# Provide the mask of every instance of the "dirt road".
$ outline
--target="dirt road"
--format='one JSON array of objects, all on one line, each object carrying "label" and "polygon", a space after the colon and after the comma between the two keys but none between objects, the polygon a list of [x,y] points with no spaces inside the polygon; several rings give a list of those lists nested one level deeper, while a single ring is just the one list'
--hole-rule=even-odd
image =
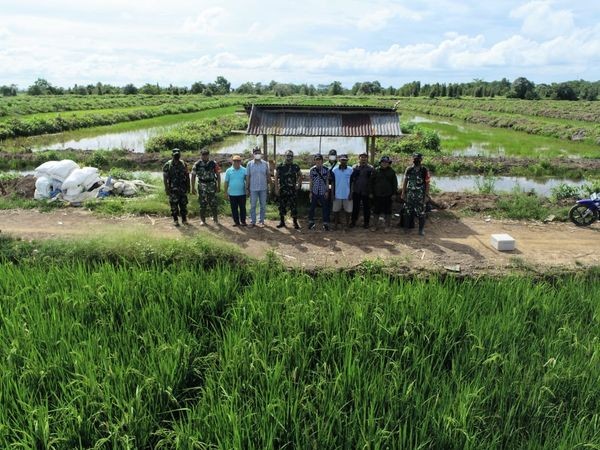
[{"label": "dirt road", "polygon": [[[365,260],[380,259],[396,266],[436,271],[458,271],[465,273],[492,273],[503,272],[513,267],[536,267],[542,270],[548,267],[562,267],[572,269],[579,267],[600,265],[600,223],[584,229],[565,223],[545,223],[494,220],[478,218],[457,218],[450,214],[433,214],[428,221],[425,237],[420,237],[414,232],[406,234],[397,227],[387,234],[382,231],[372,232],[359,228],[351,230],[329,232],[275,228],[275,222],[268,222],[265,229],[232,227],[230,219],[223,217],[221,225],[199,226],[197,220],[193,220],[190,226],[174,228],[169,218],[133,216],[109,218],[102,217],[82,209],[64,209],[44,213],[32,210],[12,210],[0,212],[0,233],[28,239],[75,238],[117,234],[125,230],[136,235],[178,239],[187,239],[202,233],[234,244],[250,256],[261,258],[271,250],[287,265],[309,268],[322,267],[352,267]],[[512,252],[498,252],[490,246],[490,234],[507,233],[516,239],[517,249]]]}]

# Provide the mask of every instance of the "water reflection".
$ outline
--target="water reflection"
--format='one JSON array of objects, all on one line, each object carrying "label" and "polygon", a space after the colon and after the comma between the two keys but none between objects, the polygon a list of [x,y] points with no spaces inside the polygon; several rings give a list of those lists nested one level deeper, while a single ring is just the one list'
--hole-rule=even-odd
[{"label": "water reflection", "polygon": [[91,137],[86,137],[79,139],[64,140],[48,145],[41,145],[34,148],[33,151],[48,150],[64,150],[69,149],[88,150],[111,149],[124,149],[139,153],[145,152],[145,144],[150,138],[158,135],[173,127],[169,126],[154,127],[124,132],[102,134]]},{"label": "water reflection", "polygon": [[[280,155],[285,153],[288,149],[292,150],[296,154],[308,153],[309,154],[320,153],[327,154],[330,149],[336,149],[339,154],[360,154],[366,150],[366,143],[364,138],[360,137],[294,137],[278,136],[276,139],[276,153]],[[209,146],[210,150],[215,153],[240,154],[251,151],[256,146],[263,148],[263,136],[239,135],[237,136],[230,136],[223,141]],[[274,144],[273,136],[268,137],[267,147],[269,154],[272,155]]]}]

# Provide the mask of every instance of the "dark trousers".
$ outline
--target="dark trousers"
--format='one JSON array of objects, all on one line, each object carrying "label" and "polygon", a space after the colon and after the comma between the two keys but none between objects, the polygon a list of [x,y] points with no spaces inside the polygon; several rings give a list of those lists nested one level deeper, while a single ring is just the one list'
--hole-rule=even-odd
[{"label": "dark trousers", "polygon": [[246,195],[232,196],[230,195],[229,197],[232,215],[235,224],[246,224]]},{"label": "dark trousers", "polygon": [[392,215],[392,195],[380,197],[376,196],[374,199],[374,212],[376,216],[381,214],[388,215]]},{"label": "dark trousers", "polygon": [[187,218],[187,208],[188,200],[187,193],[175,190],[172,190],[169,195],[169,201],[171,212],[172,217],[176,220],[179,214],[183,218]]},{"label": "dark trousers", "polygon": [[309,215],[308,219],[309,223],[315,223],[315,210],[319,203],[322,205],[322,216],[323,224],[329,224],[329,219],[330,203],[328,199],[326,199],[324,195],[318,195],[313,193],[311,197],[311,201],[309,211]]},{"label": "dark trousers", "polygon": [[353,208],[351,220],[353,224],[356,224],[359,215],[359,211],[361,204],[363,209],[363,218],[365,226],[369,225],[371,211],[370,208],[370,200],[369,195],[363,195],[359,193],[353,193]]}]

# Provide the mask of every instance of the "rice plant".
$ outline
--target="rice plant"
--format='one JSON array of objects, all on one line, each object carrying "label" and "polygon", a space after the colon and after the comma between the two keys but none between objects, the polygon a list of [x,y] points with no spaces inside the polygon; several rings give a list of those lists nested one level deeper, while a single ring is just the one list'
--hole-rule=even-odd
[{"label": "rice plant", "polygon": [[[511,276],[499,279],[393,279],[376,270],[364,275],[291,273],[275,264],[195,264],[192,251],[185,259],[129,256],[110,262],[101,258],[78,258],[84,248],[75,246],[69,258],[53,257],[49,247],[42,247],[26,260],[11,258],[0,265],[0,353],[3,363],[0,375],[0,448],[274,448],[596,448],[600,443],[600,343],[600,284],[596,272],[588,277],[573,275],[544,280]],[[169,250],[148,245],[144,252]]]}]

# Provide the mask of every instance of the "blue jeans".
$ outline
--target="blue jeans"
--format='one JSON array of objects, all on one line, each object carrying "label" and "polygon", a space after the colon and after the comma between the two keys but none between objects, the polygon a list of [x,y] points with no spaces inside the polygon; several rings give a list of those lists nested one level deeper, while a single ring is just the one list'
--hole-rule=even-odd
[{"label": "blue jeans", "polygon": [[308,219],[309,223],[315,223],[315,210],[319,201],[322,207],[322,216],[323,224],[329,224],[329,216],[330,212],[329,211],[330,203],[328,199],[326,199],[325,195],[320,195],[312,193],[311,199]]},{"label": "blue jeans", "polygon": [[259,191],[250,191],[250,216],[252,224],[256,224],[256,209],[257,201],[261,202],[260,203],[260,211],[259,222],[264,223],[265,219],[266,210],[267,190],[263,190]]}]

